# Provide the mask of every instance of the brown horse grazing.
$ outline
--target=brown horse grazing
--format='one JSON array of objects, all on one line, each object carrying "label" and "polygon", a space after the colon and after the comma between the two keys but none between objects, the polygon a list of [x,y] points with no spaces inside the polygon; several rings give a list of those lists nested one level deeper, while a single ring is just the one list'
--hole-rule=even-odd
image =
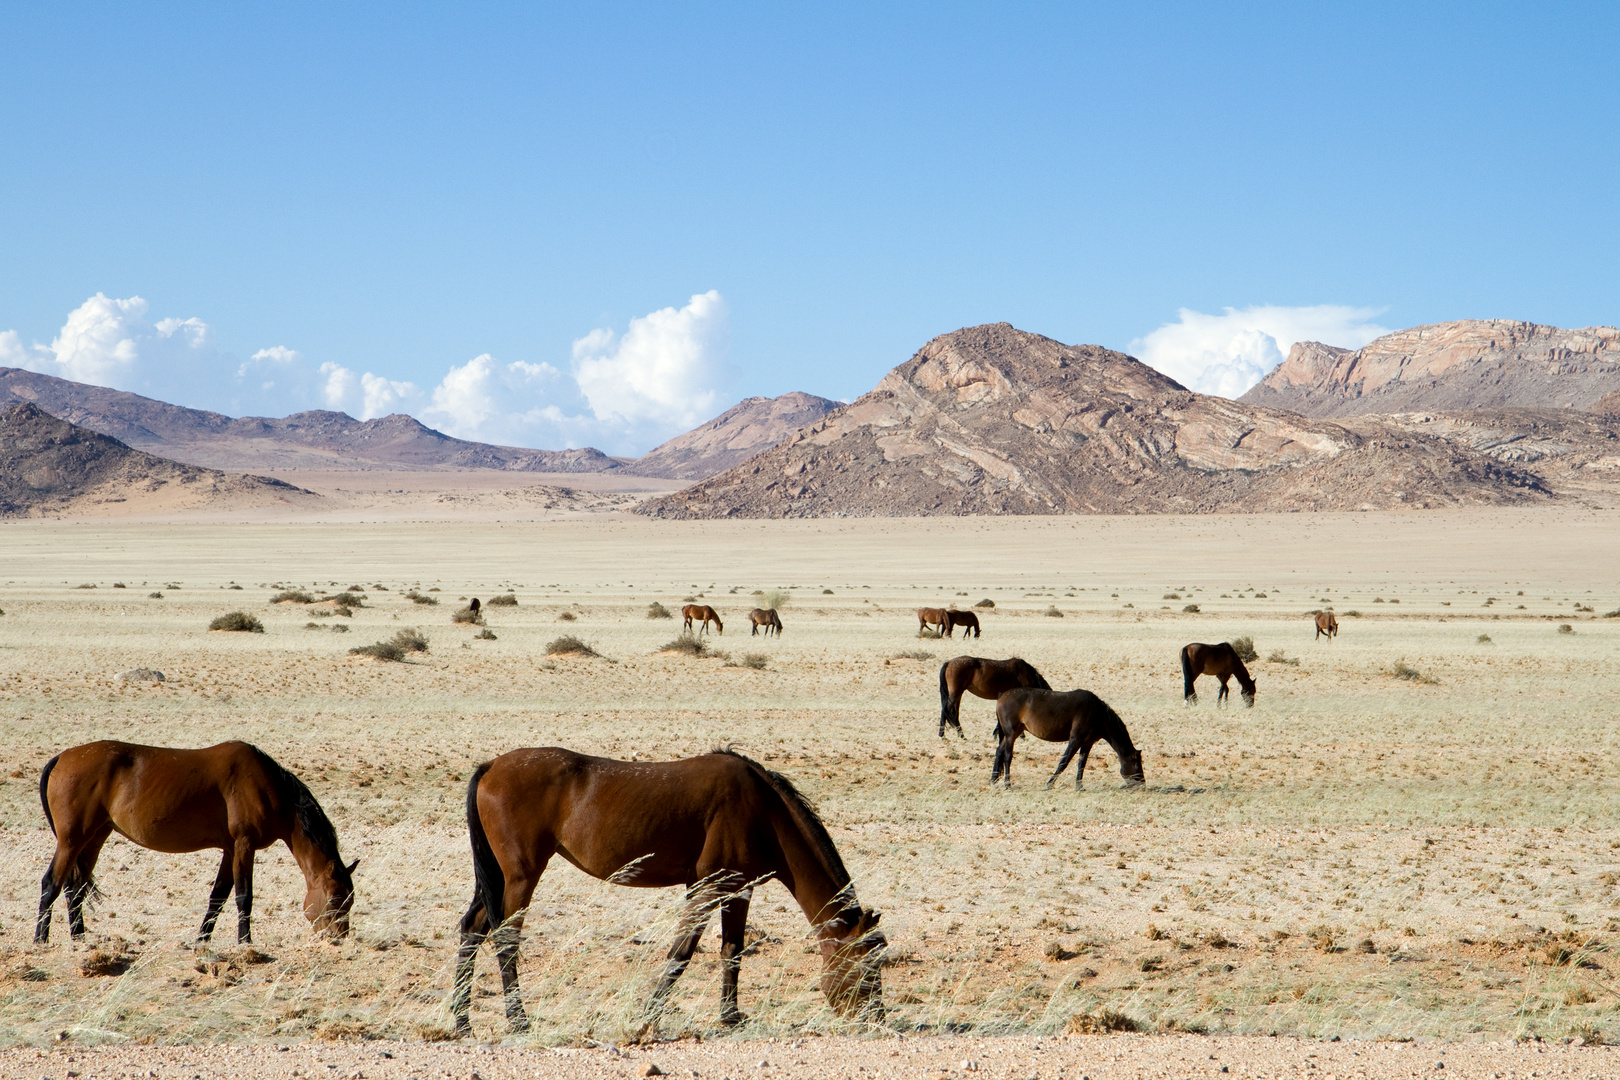
[{"label": "brown horse grazing", "polygon": [[1142,756],[1132,742],[1125,724],[1112,708],[1091,692],[1081,689],[1065,692],[1020,687],[1007,692],[998,699],[996,709],[1000,739],[993,767],[992,785],[1004,775],[1007,788],[1011,786],[1010,771],[1016,741],[1025,731],[1048,742],[1068,742],[1057,767],[1046,785],[1049,789],[1079,751],[1075,785],[1079,790],[1091,747],[1100,739],[1109,742],[1119,760],[1121,775],[1131,784],[1144,783]]},{"label": "brown horse grazing", "polygon": [[1318,639],[1325,633],[1331,641],[1338,632],[1339,626],[1335,614],[1329,611],[1317,612],[1315,616],[1316,638]]},{"label": "brown horse grazing", "polygon": [[105,741],[74,747],[49,760],[42,770],[39,788],[44,814],[57,839],[55,855],[42,880],[35,942],[47,942],[53,902],[65,887],[72,938],[84,936],[83,901],[96,892],[93,871],[102,846],[113,831],[148,849],[176,854],[220,847],[223,855],[200,930],[200,940],[209,940],[221,907],[234,886],[238,900],[238,942],[249,942],[255,851],[285,841],[308,883],[303,909],[316,931],[337,939],[347,934],[354,893],[352,874],[358,861],[343,865],[334,828],[308,787],[258,748],[244,742],[228,742],[204,749],[172,749]]},{"label": "brown horse grazing", "polygon": [[1032,665],[1017,657],[1004,660],[992,660],[963,655],[942,663],[939,676],[941,708],[939,736],[944,738],[946,725],[950,723],[964,739],[959,717],[959,708],[963,693],[971,693],[981,698],[995,700],[1009,690],[1020,687],[1050,689],[1049,684]]},{"label": "brown horse grazing", "polygon": [[682,608],[684,630],[690,632],[694,626],[694,622],[700,620],[702,624],[702,632],[707,631],[708,625],[712,620],[719,632],[723,635],[723,624],[717,612],[711,606],[690,604]]},{"label": "brown horse grazing", "polygon": [[949,614],[945,609],[933,608],[916,609],[919,622],[919,633],[930,628],[937,628],[937,633],[944,637],[949,628]]},{"label": "brown horse grazing", "polygon": [[750,612],[751,630],[751,636],[757,634],[763,625],[766,636],[770,636],[773,630],[779,637],[782,630],[782,624],[776,609],[755,609]]},{"label": "brown horse grazing", "polygon": [[952,637],[955,626],[960,626],[964,627],[964,639],[971,632],[974,637],[981,637],[981,627],[977,616],[974,612],[951,609],[946,612],[947,621],[946,632],[946,637]]},{"label": "brown horse grazing", "polygon": [[1257,687],[1231,643],[1208,644],[1191,643],[1183,647],[1180,654],[1184,680],[1184,700],[1190,704],[1196,703],[1197,697],[1194,685],[1200,675],[1210,675],[1219,678],[1220,688],[1217,698],[1217,707],[1229,699],[1229,679],[1235,676],[1240,686],[1241,695],[1247,707],[1253,707]]},{"label": "brown horse grazing", "polygon": [[461,941],[450,1005],[458,1034],[470,1033],[469,1010],[474,961],[480,942],[491,936],[501,971],[508,1019],[514,1032],[528,1029],[517,982],[518,939],[530,899],[553,853],[598,879],[639,887],[687,886],[686,909],[641,1031],[654,1024],[674,982],[684,970],[715,907],[721,919],[722,1023],[735,1024],[745,1019],[737,1005],[737,980],[752,889],[773,877],[790,890],[815,931],[823,958],[822,990],[840,1014],[882,1019],[879,950],[887,944],[877,929],[879,914],[858,905],[848,872],[815,810],[786,778],[729,749],[670,763],[629,762],[586,756],[556,747],[513,751],[475,769],[468,786],[467,814],[477,882],[474,898],[461,922]]}]

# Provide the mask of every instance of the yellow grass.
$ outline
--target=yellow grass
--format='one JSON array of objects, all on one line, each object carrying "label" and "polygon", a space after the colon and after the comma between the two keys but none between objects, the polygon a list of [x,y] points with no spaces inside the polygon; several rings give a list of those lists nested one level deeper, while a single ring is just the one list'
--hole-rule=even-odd
[{"label": "yellow grass", "polygon": [[[458,919],[472,891],[462,807],[469,768],[514,746],[554,744],[620,757],[675,758],[729,742],[792,776],[820,805],[865,901],[881,907],[893,950],[884,976],[893,1025],[906,1030],[1080,1031],[1126,1016],[1142,1027],[1400,1037],[1579,1033],[1620,1037],[1609,966],[1620,842],[1615,776],[1620,621],[1592,614],[1620,607],[1609,512],[1559,511],[1313,517],[691,524],[614,520],[488,525],[475,536],[445,525],[256,525],[6,524],[0,548],[0,1040],[223,1041],[439,1035]],[[115,839],[104,852],[90,942],[70,946],[60,908],[48,948],[29,944],[39,878],[51,847],[35,795],[40,765],[60,748],[100,737],[186,746],[247,737],[307,779],[360,863],[354,939],[337,947],[308,940],[299,873],[282,847],[259,856],[255,958],[236,952],[229,907],[212,951],[190,947],[218,856],[156,854]],[[679,897],[597,883],[557,860],[537,893],[523,947],[524,996],[541,1042],[624,1039],[662,959]],[[959,652],[1028,658],[1058,687],[1087,686],[1118,708],[1145,754],[1147,789],[1122,791],[1113,754],[1097,746],[1082,790],[1042,787],[1060,747],[1021,743],[1011,793],[989,790],[991,706],[971,697],[962,706],[967,740],[938,740],[937,663]],[[802,918],[780,885],[756,893],[742,987],[746,1037],[840,1030],[823,1005]],[[769,657],[764,671],[660,651],[670,629],[646,610],[697,592],[740,624],[757,588],[795,593],[786,634],[737,644]],[[1181,705],[1179,646],[1245,635],[1300,664],[1257,662],[1258,706],[1215,712],[1212,682],[1193,709]],[[338,589],[375,582],[347,637],[307,633],[302,607],[267,603],[282,588]],[[677,989],[663,1032],[719,1035],[714,937]],[[934,659],[914,661],[915,609],[984,598],[982,640],[931,644]],[[397,665],[348,656],[350,643],[383,639],[419,625],[432,646]],[[483,956],[473,1019],[481,1038],[505,1036],[492,962]],[[459,602],[511,589],[520,606],[485,609],[495,642],[449,620]],[[602,658],[543,655],[565,607]],[[233,609],[259,616],[266,634],[208,634],[208,619]],[[1341,638],[1316,642],[1308,616],[1327,599],[1340,614]],[[80,974],[93,949],[134,960],[118,977]],[[165,671],[165,684],[115,682],[135,666]],[[445,605],[418,608],[402,593],[436,586]],[[1431,685],[1391,675],[1397,660],[1439,680]]]}]

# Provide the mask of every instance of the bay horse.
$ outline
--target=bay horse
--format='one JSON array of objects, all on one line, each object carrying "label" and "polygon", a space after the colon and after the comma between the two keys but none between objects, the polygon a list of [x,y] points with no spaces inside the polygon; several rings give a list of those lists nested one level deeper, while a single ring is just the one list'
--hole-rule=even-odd
[{"label": "bay horse", "polygon": [[1217,698],[1217,707],[1229,700],[1229,680],[1235,676],[1240,686],[1241,696],[1248,708],[1253,706],[1256,693],[1256,684],[1232,644],[1223,642],[1218,644],[1191,643],[1183,647],[1180,654],[1184,680],[1184,700],[1189,704],[1196,703],[1195,680],[1202,675],[1210,675],[1219,678],[1220,688]]},{"label": "bay horse", "polygon": [[705,605],[688,604],[681,609],[684,621],[683,630],[689,632],[693,629],[695,621],[701,620],[702,626],[702,632],[707,632],[710,621],[714,623],[719,632],[723,635],[723,624],[719,615],[712,607]]},{"label": "bay horse", "polygon": [[770,636],[773,629],[778,637],[783,629],[777,610],[773,609],[755,609],[750,612],[751,636],[755,636],[763,625],[766,636]]},{"label": "bay horse", "polygon": [[1050,788],[1078,751],[1080,755],[1076,770],[1076,790],[1081,789],[1083,773],[1093,744],[1100,739],[1108,742],[1118,757],[1121,775],[1131,785],[1145,782],[1141,752],[1133,744],[1125,724],[1110,706],[1088,690],[1080,689],[1064,692],[1020,687],[1004,693],[996,702],[997,724],[1000,740],[993,765],[992,786],[1003,776],[1007,787],[1011,787],[1010,771],[1016,742],[1025,731],[1048,742],[1067,742],[1058,765],[1045,787]]},{"label": "bay horse", "polygon": [[952,637],[955,626],[960,626],[964,627],[964,639],[971,632],[974,637],[982,636],[979,620],[976,614],[970,611],[962,611],[951,609],[946,612],[947,623],[946,630],[946,637]]},{"label": "bay horse", "polygon": [[45,817],[56,838],[56,852],[42,880],[35,942],[48,941],[52,906],[59,893],[66,889],[70,934],[76,940],[86,934],[82,909],[85,897],[97,894],[93,873],[102,846],[114,831],[141,847],[175,854],[220,847],[223,854],[199,934],[200,941],[208,941],[226,897],[236,889],[239,943],[251,941],[252,878],[256,851],[284,841],[306,877],[307,888],[302,910],[317,931],[338,939],[347,934],[354,893],[352,876],[358,860],[344,866],[332,824],[307,786],[257,747],[236,740],[203,749],[173,749],[102,740],[72,748],[50,759],[43,768],[38,788]]},{"label": "bay horse", "polygon": [[1049,684],[1032,665],[1017,657],[1001,660],[986,659],[963,655],[942,663],[939,676],[941,711],[938,735],[943,738],[948,723],[964,738],[959,718],[959,706],[964,693],[971,693],[978,697],[994,701],[1007,691],[1019,687],[1050,689]]},{"label": "bay horse", "polygon": [[919,633],[932,627],[936,628],[939,636],[945,636],[949,628],[949,614],[945,609],[935,608],[916,609],[919,622]]},{"label": "bay horse", "polygon": [[1315,621],[1316,635],[1314,640],[1326,633],[1330,640],[1338,633],[1339,627],[1335,614],[1330,611],[1323,611],[1315,614]]},{"label": "bay horse", "polygon": [[469,1008],[476,951],[490,937],[502,975],[507,1018],[514,1033],[528,1029],[517,980],[518,938],[535,888],[554,853],[599,880],[638,887],[686,886],[687,896],[677,935],[646,1013],[641,1034],[656,1021],[673,984],[685,969],[714,910],[720,909],[722,1024],[733,1025],[745,1019],[737,1005],[737,983],[748,909],[754,888],[774,878],[791,891],[818,938],[823,961],[822,991],[840,1014],[882,1019],[880,951],[885,945],[877,912],[861,907],[839,853],[815,810],[787,778],[728,748],[671,763],[625,762],[549,747],[516,750],[476,767],[469,782],[466,805],[476,882],[474,897],[461,922],[457,966],[450,1004],[458,1035],[470,1033]]}]

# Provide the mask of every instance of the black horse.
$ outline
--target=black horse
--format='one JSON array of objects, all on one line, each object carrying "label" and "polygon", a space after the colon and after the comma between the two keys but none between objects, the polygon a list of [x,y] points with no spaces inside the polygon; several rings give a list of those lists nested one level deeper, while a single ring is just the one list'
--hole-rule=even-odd
[{"label": "black horse", "polygon": [[1124,722],[1108,704],[1089,691],[1081,689],[1065,692],[1023,688],[1010,690],[999,698],[996,709],[1000,740],[993,765],[992,785],[1004,777],[1007,787],[1011,787],[1010,770],[1016,741],[1025,731],[1048,742],[1068,742],[1057,767],[1045,786],[1050,788],[1076,753],[1080,753],[1075,784],[1079,790],[1091,748],[1098,739],[1108,742],[1119,759],[1121,776],[1134,785],[1145,781],[1141,753],[1133,744]]}]

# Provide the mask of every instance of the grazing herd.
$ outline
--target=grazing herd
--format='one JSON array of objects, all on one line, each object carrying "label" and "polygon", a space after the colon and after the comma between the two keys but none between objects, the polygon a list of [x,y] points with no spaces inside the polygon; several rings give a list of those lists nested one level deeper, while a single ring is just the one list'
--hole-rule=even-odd
[{"label": "grazing herd", "polygon": [[[478,948],[488,940],[497,958],[511,1030],[528,1030],[517,975],[519,938],[531,897],[554,854],[600,880],[643,888],[686,887],[686,904],[676,937],[642,1020],[641,1034],[654,1024],[716,910],[721,921],[722,1024],[742,1022],[736,986],[752,889],[774,879],[790,890],[812,928],[822,957],[822,991],[841,1016],[882,1020],[879,913],[858,903],[851,879],[822,820],[788,778],[728,748],[671,763],[623,762],[550,747],[515,750],[475,768],[467,787],[466,816],[474,866],[475,894],[460,924],[460,943],[449,1004],[458,1035],[469,1034],[473,968]],[[336,939],[348,934],[357,862],[343,863],[335,829],[308,786],[254,745],[233,741],[202,749],[170,749],[103,740],[65,750],[42,767],[38,794],[57,847],[43,878],[34,941],[47,943],[54,901],[65,891],[71,937],[84,937],[84,902],[97,894],[94,872],[102,847],[113,832],[152,850],[177,853],[219,848],[222,855],[198,937],[208,941],[227,896],[236,893],[239,942],[250,942],[255,853],[285,842],[306,879],[303,911],[317,933]],[[940,738],[949,724],[962,737],[960,702],[966,692],[996,702],[996,748],[990,783],[1010,785],[1015,746],[1022,734],[1065,745],[1049,789],[1078,753],[1076,789],[1096,741],[1108,742],[1129,785],[1145,782],[1142,758],[1119,714],[1089,690],[1054,691],[1034,667],[1019,657],[999,661],[960,655],[939,668]],[[1228,680],[1236,677],[1246,706],[1254,704],[1255,684],[1232,645],[1191,643],[1181,650],[1185,701],[1195,702],[1194,680],[1205,674],[1220,679],[1219,704],[1228,698]],[[975,613],[924,608],[918,622],[949,636],[956,625],[981,634]],[[724,626],[713,607],[691,604],[682,609],[686,629]],[[774,608],[750,612],[751,632],[782,633]],[[1338,632],[1331,612],[1316,615],[1317,634]]]}]

